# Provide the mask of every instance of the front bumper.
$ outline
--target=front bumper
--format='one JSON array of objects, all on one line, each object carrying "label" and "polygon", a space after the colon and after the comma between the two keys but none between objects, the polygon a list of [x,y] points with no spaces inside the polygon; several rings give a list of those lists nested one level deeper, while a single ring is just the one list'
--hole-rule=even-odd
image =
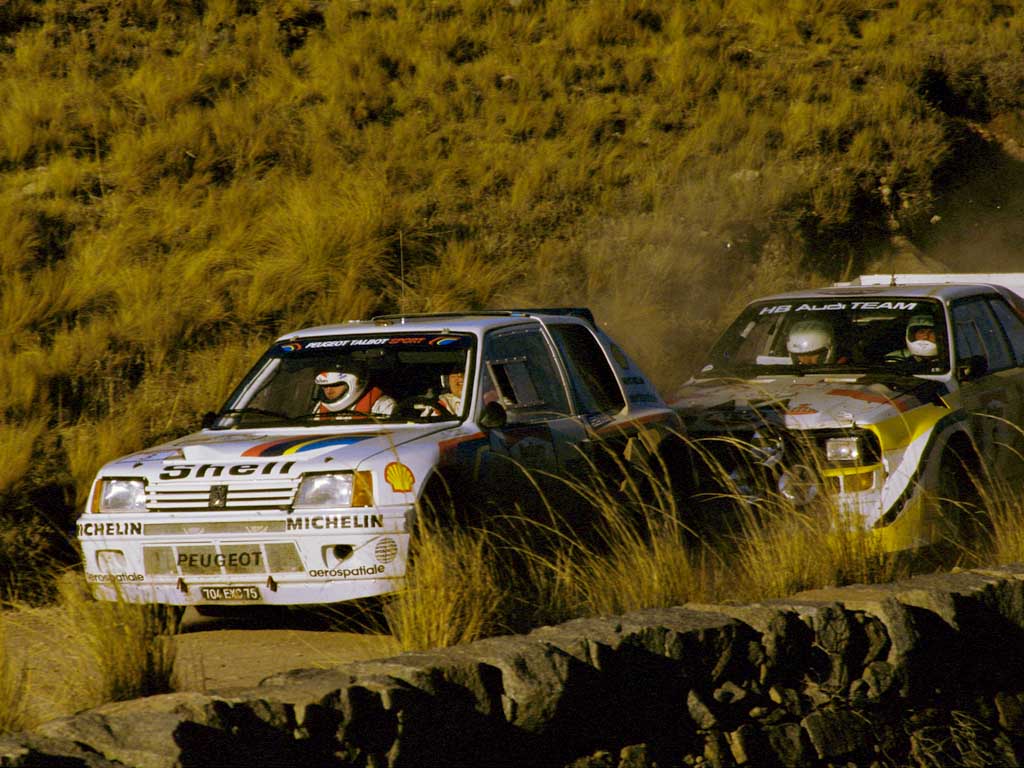
[{"label": "front bumper", "polygon": [[397,590],[406,571],[413,506],[404,506],[293,512],[221,512],[212,520],[210,513],[151,513],[140,516],[85,514],[78,522],[86,578],[98,599],[181,605],[277,605],[330,603],[388,593]]}]

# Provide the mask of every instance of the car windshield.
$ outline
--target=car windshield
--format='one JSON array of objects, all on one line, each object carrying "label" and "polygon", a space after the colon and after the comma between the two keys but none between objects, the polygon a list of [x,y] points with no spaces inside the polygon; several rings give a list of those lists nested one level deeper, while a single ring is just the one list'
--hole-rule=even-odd
[{"label": "car windshield", "polygon": [[430,333],[395,333],[387,334],[311,337],[275,344],[248,373],[213,421],[213,428],[331,424],[370,421],[401,422],[460,420],[465,416],[473,374],[475,341],[473,335]]},{"label": "car windshield", "polygon": [[949,371],[949,348],[943,309],[938,301],[915,298],[837,297],[776,300],[756,303],[748,307],[717,341],[700,375],[751,377],[760,375],[873,372],[920,374],[941,374]]}]

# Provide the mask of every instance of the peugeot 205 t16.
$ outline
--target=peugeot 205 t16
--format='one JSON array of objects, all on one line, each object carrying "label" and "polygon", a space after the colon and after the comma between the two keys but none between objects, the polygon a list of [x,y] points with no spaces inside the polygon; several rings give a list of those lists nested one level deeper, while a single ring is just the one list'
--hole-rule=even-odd
[{"label": "peugeot 205 t16", "polygon": [[432,316],[388,316],[370,321],[304,329],[280,337],[247,374],[218,413],[208,415],[202,431],[108,462],[99,472],[77,526],[87,577],[97,597],[182,605],[330,603],[397,590],[407,569],[411,530],[424,503],[465,491],[508,511],[533,488],[529,472],[548,477],[574,473],[599,465],[595,445],[632,457],[658,450],[662,441],[678,433],[679,419],[621,347],[599,329],[586,310],[543,310]]}]

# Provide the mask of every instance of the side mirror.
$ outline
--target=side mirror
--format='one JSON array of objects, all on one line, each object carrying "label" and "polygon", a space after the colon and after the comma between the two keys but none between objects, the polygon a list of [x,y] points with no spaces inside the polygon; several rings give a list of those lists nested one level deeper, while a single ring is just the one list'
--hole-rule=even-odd
[{"label": "side mirror", "polygon": [[201,425],[203,429],[211,428],[217,419],[217,414],[212,411],[206,411],[202,416],[201,421]]},{"label": "side mirror", "polygon": [[478,423],[483,429],[498,429],[503,427],[507,422],[507,413],[504,407],[498,401],[492,401],[485,405],[480,415]]},{"label": "side mirror", "polygon": [[982,355],[974,355],[958,360],[956,368],[957,378],[962,381],[970,381],[984,376],[988,371],[988,365],[987,358]]}]

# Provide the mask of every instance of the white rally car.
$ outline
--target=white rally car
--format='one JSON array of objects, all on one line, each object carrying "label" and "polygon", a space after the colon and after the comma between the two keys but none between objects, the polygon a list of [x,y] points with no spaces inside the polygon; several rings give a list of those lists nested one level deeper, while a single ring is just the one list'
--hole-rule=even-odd
[{"label": "white rally car", "polygon": [[426,499],[445,500],[449,490],[473,492],[509,512],[533,487],[523,471],[576,474],[599,462],[595,445],[638,456],[637,441],[649,452],[678,431],[679,419],[621,348],[595,326],[588,310],[507,311],[452,315],[379,317],[371,321],[304,329],[279,338],[240,383],[218,414],[209,414],[202,431],[110,462],[100,470],[77,526],[86,575],[96,597],[182,605],[329,603],[395,591],[404,575],[416,511]]},{"label": "white rally car", "polygon": [[674,404],[697,448],[695,483],[706,490],[758,497],[767,488],[802,506],[827,495],[843,510],[860,515],[891,551],[941,543],[958,533],[958,511],[971,494],[974,479],[987,475],[1008,479],[1020,477],[1024,450],[1024,274],[869,275],[828,288],[770,296],[751,303],[712,347],[706,366],[679,391]]}]

